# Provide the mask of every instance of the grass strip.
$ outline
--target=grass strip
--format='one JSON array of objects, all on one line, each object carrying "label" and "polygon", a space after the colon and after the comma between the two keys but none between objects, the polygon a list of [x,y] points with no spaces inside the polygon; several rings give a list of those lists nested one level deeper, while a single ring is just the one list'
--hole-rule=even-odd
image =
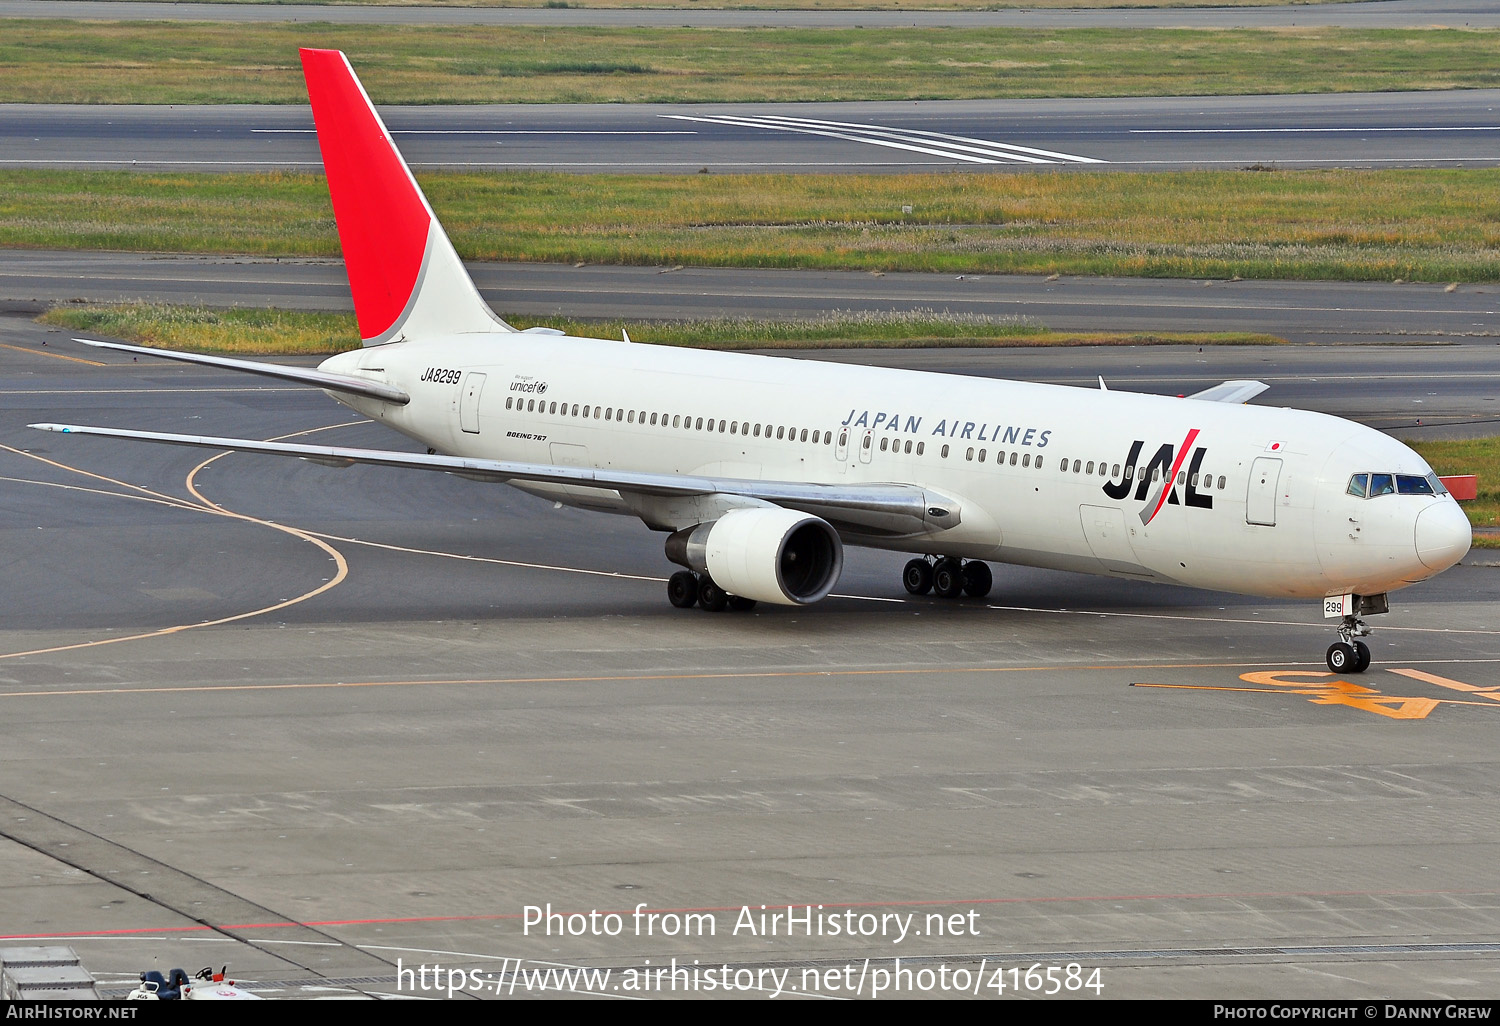
[{"label": "grass strip", "polygon": [[[698,320],[596,321],[504,314],[505,321],[520,329],[542,325],[582,337],[620,338],[625,331],[635,343],[729,350],[1184,344],[1281,344],[1285,340],[1257,333],[1193,333],[1129,334],[1053,332],[1033,320],[917,310],[892,313],[840,311],[809,319],[722,318]],[[152,347],[244,355],[325,355],[360,347],[354,315],[243,308],[224,310],[141,303],[59,306],[40,317],[42,323],[119,338]]]},{"label": "grass strip", "polygon": [[[1145,173],[836,175],[574,175],[538,172],[421,174],[418,179],[465,259],[824,269],[1226,278],[1480,282],[1500,280],[1500,169]],[[275,256],[338,256],[338,243],[324,181],[313,173],[207,174],[126,172],[0,171],[0,246],[229,253]]]},{"label": "grass strip", "polygon": [[299,45],[345,49],[378,104],[588,102],[750,102],[1078,96],[1219,95],[1479,88],[1500,85],[1495,56],[1500,30],[1297,28],[1267,30],[1129,29],[746,29],[331,25],[327,23],[96,22],[11,19],[0,24],[0,103],[305,103],[306,97],[297,52]]},{"label": "grass strip", "polygon": [[[1500,435],[1470,439],[1410,442],[1406,443],[1425,459],[1439,475],[1478,475],[1478,498],[1461,504],[1474,528],[1500,529]],[[1500,549],[1500,535],[1475,535],[1475,547]]]}]

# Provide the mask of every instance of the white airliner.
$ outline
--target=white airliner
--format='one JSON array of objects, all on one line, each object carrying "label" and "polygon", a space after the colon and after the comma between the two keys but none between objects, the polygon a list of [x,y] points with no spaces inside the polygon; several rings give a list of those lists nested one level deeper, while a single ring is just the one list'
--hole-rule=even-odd
[{"label": "white airliner", "polygon": [[425,454],[46,424],[47,430],[295,456],[330,465],[372,464],[447,472],[505,484],[579,508],[629,515],[666,534],[666,556],[683,567],[667,584],[671,603],[714,611],[765,602],[801,606],[827,597],[841,575],[844,543],[913,553],[902,580],[910,593],[983,597],[992,587],[988,560],[1264,596],[1314,598],[1340,626],[1326,661],[1335,672],[1360,672],[1371,662],[1362,616],[1387,611],[1387,593],[1440,573],[1466,554],[1472,537],[1467,519],[1427,464],[1408,447],[1367,427],[1318,413],[1243,405],[1267,385],[1234,380],[1183,399],[1099,390],[680,349],[570,336],[548,329],[516,330],[496,317],[482,300],[342,52],[302,50],[302,60],[364,348],[331,357],[314,370],[89,341],[92,345],[257,373],[308,384],[425,446]]}]

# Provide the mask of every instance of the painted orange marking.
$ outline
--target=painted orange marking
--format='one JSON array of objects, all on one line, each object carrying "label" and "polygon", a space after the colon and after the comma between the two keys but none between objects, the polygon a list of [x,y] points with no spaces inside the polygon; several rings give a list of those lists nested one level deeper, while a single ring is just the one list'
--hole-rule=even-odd
[{"label": "painted orange marking", "polygon": [[104,363],[52,352],[44,352],[38,349],[13,345],[0,342],[0,347],[7,348],[32,355],[40,355],[82,363],[94,366],[108,366]]},{"label": "painted orange marking", "polygon": [[1487,688],[1475,686],[1419,670],[1391,668],[1390,672],[1445,688],[1475,695],[1500,702],[1500,688],[1491,687]]}]

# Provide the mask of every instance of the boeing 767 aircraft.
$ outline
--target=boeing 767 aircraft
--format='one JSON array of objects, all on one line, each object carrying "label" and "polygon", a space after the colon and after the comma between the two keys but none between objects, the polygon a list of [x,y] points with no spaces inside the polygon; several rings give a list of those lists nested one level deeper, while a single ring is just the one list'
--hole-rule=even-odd
[{"label": "boeing 767 aircraft", "polygon": [[506,484],[579,508],[634,516],[666,535],[666,557],[680,566],[666,588],[673,605],[716,611],[767,602],[801,606],[826,598],[840,577],[845,543],[912,553],[902,581],[910,593],[983,597],[992,587],[988,560],[1264,596],[1314,599],[1340,625],[1326,662],[1334,672],[1363,672],[1371,662],[1363,616],[1387,611],[1387,595],[1456,564],[1471,545],[1469,522],[1428,465],[1408,447],[1370,428],[1318,413],[1243,405],[1268,386],[1236,380],[1181,398],[873,368],[570,337],[551,329],[515,330],[484,303],[343,53],[303,49],[302,60],[363,346],[330,358],[314,370],[83,340],[98,346],[251,372],[320,387],[336,400],[422,444],[426,454],[49,424],[44,430],[296,456],[331,465],[371,464],[446,472]]}]

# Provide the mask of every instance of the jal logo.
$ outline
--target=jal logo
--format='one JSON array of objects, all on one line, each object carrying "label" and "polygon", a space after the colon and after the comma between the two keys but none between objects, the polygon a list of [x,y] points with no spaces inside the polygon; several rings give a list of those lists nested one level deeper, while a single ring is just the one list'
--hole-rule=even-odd
[{"label": "jal logo", "polygon": [[[1125,461],[1126,473],[1120,480],[1108,482],[1102,486],[1103,492],[1112,499],[1123,500],[1134,490],[1134,499],[1144,503],[1139,515],[1142,525],[1149,525],[1165,505],[1183,505],[1196,508],[1213,509],[1212,496],[1196,491],[1201,464],[1207,451],[1205,447],[1193,447],[1200,429],[1191,429],[1179,447],[1165,442],[1144,466],[1138,463],[1145,445],[1145,440],[1134,440]],[[1184,478],[1182,499],[1178,497],[1178,477],[1186,461],[1188,465]],[[1133,479],[1128,468],[1137,468]]]}]

